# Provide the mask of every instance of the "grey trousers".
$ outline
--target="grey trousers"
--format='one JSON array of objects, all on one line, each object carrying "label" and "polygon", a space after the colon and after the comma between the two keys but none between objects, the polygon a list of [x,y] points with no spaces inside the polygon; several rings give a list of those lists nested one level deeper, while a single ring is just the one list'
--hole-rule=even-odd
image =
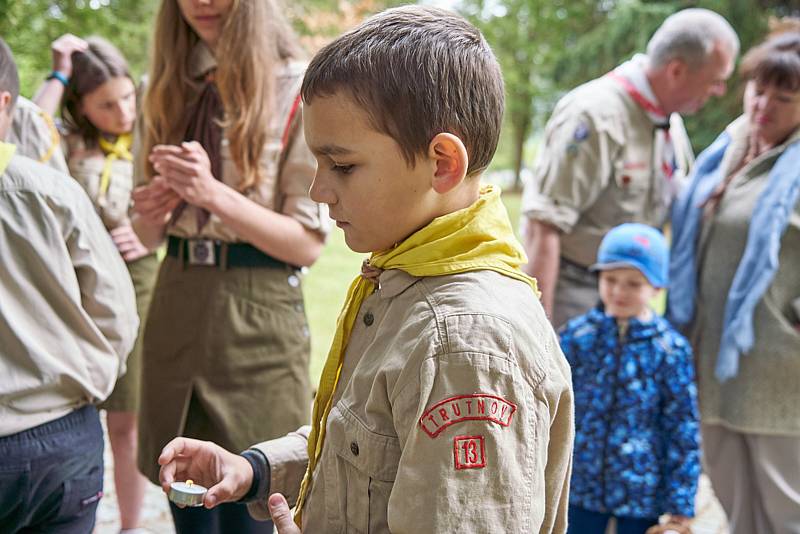
[{"label": "grey trousers", "polygon": [[731,534],[800,534],[800,437],[788,437],[741,433],[719,425],[702,424],[704,463],[715,493],[727,514]]},{"label": "grey trousers", "polygon": [[567,261],[562,258],[560,262],[559,275],[554,298],[553,313],[551,320],[553,326],[557,329],[564,325],[569,319],[587,312],[599,302],[598,283],[597,275],[580,266]]}]

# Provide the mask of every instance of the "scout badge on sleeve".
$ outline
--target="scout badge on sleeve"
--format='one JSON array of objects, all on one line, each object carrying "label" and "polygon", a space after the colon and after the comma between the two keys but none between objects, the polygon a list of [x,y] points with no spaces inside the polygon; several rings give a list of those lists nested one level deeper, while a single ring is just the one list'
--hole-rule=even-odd
[{"label": "scout badge on sleeve", "polygon": [[[451,397],[438,402],[423,413],[419,420],[419,424],[423,431],[431,438],[437,438],[444,430],[453,425],[466,421],[477,421],[482,420],[504,427],[510,426],[513,416],[517,409],[517,405],[498,396],[478,393],[474,394]],[[453,438],[453,448],[454,466],[456,470],[482,468],[486,466],[485,438],[481,435],[458,435]]]},{"label": "scout badge on sleeve", "polygon": [[569,155],[575,155],[578,151],[578,145],[590,137],[590,128],[584,121],[579,122],[574,131],[572,137],[571,142],[567,145],[566,150]]}]

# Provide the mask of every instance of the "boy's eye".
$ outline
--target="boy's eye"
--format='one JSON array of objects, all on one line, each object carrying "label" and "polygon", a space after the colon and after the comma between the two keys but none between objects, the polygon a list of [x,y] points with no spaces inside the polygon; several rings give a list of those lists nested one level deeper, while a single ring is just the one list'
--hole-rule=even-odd
[{"label": "boy's eye", "polygon": [[355,165],[344,165],[334,164],[330,167],[332,171],[339,174],[344,174],[346,175],[351,173]]}]

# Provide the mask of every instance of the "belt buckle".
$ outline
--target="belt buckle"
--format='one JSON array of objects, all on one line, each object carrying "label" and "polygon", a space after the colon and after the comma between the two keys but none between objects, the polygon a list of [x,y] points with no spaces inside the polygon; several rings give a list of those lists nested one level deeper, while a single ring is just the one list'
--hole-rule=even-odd
[{"label": "belt buckle", "polygon": [[215,266],[215,249],[213,240],[203,239],[188,239],[188,261],[190,265]]}]

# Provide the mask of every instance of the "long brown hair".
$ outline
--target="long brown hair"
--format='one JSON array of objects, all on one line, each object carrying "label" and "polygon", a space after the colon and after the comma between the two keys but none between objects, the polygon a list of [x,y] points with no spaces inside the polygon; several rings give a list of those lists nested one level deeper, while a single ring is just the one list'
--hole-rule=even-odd
[{"label": "long brown hair", "polygon": [[132,80],[127,63],[121,52],[108,41],[100,37],[87,37],[88,48],[84,51],[75,51],[71,57],[73,67],[71,76],[61,100],[61,115],[67,130],[81,135],[87,146],[92,147],[96,146],[98,137],[100,133],[96,126],[89,121],[82,111],[82,100],[84,96],[92,92],[111,79],[122,77],[126,77]]},{"label": "long brown hair", "polygon": [[[260,179],[259,160],[268,136],[270,117],[274,111],[275,71],[279,64],[300,55],[296,37],[274,0],[234,0],[223,26],[214,55],[222,60],[218,62],[215,78],[225,111],[224,127],[232,158],[243,178],[239,185],[240,190],[248,189]],[[182,141],[186,124],[186,107],[198,93],[198,83],[190,74],[190,55],[201,39],[183,18],[176,0],[163,0],[156,19],[148,86],[143,105],[144,132],[141,155],[150,176],[153,172],[146,159],[155,144],[176,144]]]}]

